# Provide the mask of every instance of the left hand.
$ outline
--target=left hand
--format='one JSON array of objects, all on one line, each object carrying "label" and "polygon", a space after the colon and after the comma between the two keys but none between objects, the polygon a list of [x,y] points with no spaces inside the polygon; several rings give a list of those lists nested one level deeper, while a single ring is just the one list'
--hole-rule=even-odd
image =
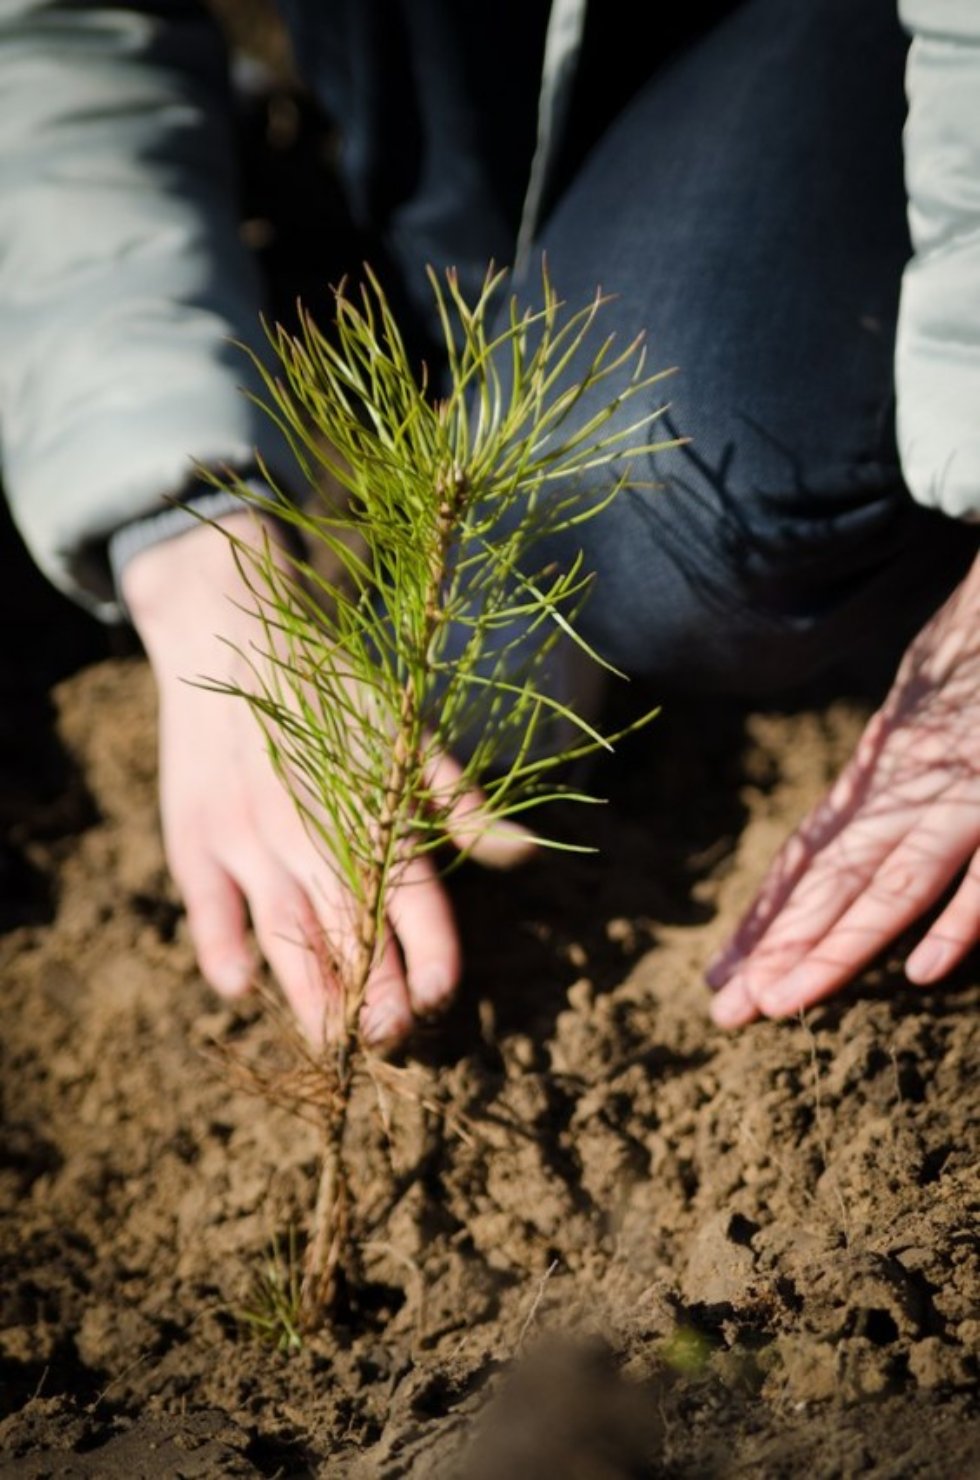
[{"label": "left hand", "polygon": [[[326,851],[303,824],[288,790],[271,765],[261,730],[244,700],[212,694],[193,681],[203,676],[229,680],[248,692],[255,688],[254,664],[264,665],[253,594],[236,560],[229,533],[243,546],[262,541],[265,527],[248,510],[224,517],[225,533],[207,524],[140,552],[127,564],[123,584],[126,602],[153,666],[159,697],[161,812],[167,861],[185,903],[190,932],[203,975],[225,997],[241,996],[255,975],[246,935],[246,910],[260,946],[310,1043],[319,1049],[340,997],[339,983],[327,968],[329,958],[353,959],[357,950],[350,893]],[[414,1016],[441,1009],[455,990],[461,971],[460,946],[450,904],[428,856],[417,856],[404,865],[389,889],[387,931],[366,988],[362,1027],[366,1040],[379,1047],[392,1045],[406,1035]],[[478,860],[506,868],[531,850],[530,834],[512,823],[486,819],[479,792],[460,794],[448,819],[454,839]],[[433,758],[430,789],[454,797],[459,790],[460,771],[450,755]]]},{"label": "left hand", "polygon": [[751,907],[706,974],[717,991],[710,1012],[720,1027],[737,1028],[762,1015],[782,1018],[833,995],[936,902],[966,864],[968,869],[956,892],[906,961],[906,975],[914,984],[931,985],[952,970],[980,939],[980,556],[966,578],[910,645],[885,703],[868,724],[854,756],[828,795],[817,805],[775,859]]}]

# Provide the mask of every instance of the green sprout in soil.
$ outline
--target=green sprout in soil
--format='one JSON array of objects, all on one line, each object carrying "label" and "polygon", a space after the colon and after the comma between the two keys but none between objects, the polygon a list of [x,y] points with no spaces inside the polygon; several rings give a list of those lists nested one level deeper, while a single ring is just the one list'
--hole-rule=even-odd
[{"label": "green sprout in soil", "polygon": [[[463,854],[534,807],[559,797],[592,801],[562,778],[558,768],[613,743],[550,691],[549,676],[560,644],[574,643],[598,662],[573,625],[591,582],[580,558],[562,568],[534,556],[543,541],[597,515],[628,485],[627,458],[673,444],[648,442],[649,412],[632,419],[622,409],[662,377],[645,373],[641,341],[619,348],[611,336],[591,343],[602,295],[578,312],[566,313],[545,274],[540,308],[500,307],[501,274],[489,273],[475,304],[467,304],[450,272],[429,275],[444,334],[449,389],[438,398],[414,370],[382,290],[371,273],[357,297],[337,291],[334,332],[325,335],[304,311],[296,336],[277,326],[269,336],[279,362],[275,373],[264,372],[268,411],[284,434],[314,495],[328,473],[346,493],[342,505],[321,495],[305,505],[234,484],[247,506],[290,527],[295,546],[270,538],[258,549],[229,535],[256,606],[256,642],[245,656],[253,679],[248,686],[212,685],[245,699],[265,732],[269,755],[323,859],[341,880],[349,900],[351,949],[327,937],[307,942],[329,985],[322,1040],[306,1058],[298,1100],[318,1121],[323,1139],[319,1182],[305,1256],[296,1324],[310,1330],[324,1320],[352,1258],[346,1132],[352,1088],[366,1078],[382,1096],[387,1068],[360,1031],[366,986],[384,945],[389,901],[410,862],[454,842]],[[324,577],[322,555],[331,557],[337,577]]]},{"label": "green sprout in soil", "polygon": [[662,1347],[663,1359],[669,1368],[682,1377],[697,1377],[703,1372],[711,1356],[712,1344],[706,1335],[692,1326],[678,1325]]},{"label": "green sprout in soil", "polygon": [[297,1351],[302,1347],[301,1265],[295,1230],[291,1224],[287,1235],[285,1251],[277,1237],[273,1237],[263,1264],[253,1280],[245,1302],[235,1313],[238,1323],[259,1340],[285,1353]]}]

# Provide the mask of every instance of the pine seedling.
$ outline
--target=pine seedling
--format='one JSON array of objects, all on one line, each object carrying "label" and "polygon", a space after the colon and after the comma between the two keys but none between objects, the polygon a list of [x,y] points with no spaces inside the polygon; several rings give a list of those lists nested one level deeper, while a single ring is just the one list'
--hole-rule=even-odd
[{"label": "pine seedling", "polygon": [[[368,1077],[383,1099],[388,1070],[360,1032],[366,986],[382,950],[388,906],[408,863],[453,841],[461,853],[556,797],[593,800],[561,778],[560,766],[613,743],[554,692],[549,680],[561,644],[573,643],[598,662],[573,626],[590,584],[581,557],[560,568],[535,554],[549,538],[597,515],[628,485],[628,459],[673,444],[649,441],[650,412],[640,410],[661,375],[646,373],[641,341],[619,348],[611,336],[592,342],[601,296],[579,311],[566,314],[545,274],[539,308],[524,310],[512,299],[498,322],[502,273],[490,273],[472,306],[450,273],[429,275],[444,336],[449,388],[439,399],[414,369],[383,291],[371,273],[357,296],[337,291],[334,330],[328,335],[302,310],[296,335],[278,326],[268,334],[279,365],[264,374],[266,408],[288,440],[304,479],[315,493],[326,471],[345,492],[343,504],[317,497],[305,505],[235,484],[248,506],[289,526],[298,538],[291,554],[271,538],[259,549],[230,537],[256,609],[256,640],[248,654],[250,686],[212,685],[246,700],[264,731],[269,754],[323,860],[342,882],[351,913],[343,938],[307,941],[328,986],[322,1042],[305,1054],[292,1096],[314,1111],[322,1131],[322,1161],[300,1292],[302,1326],[316,1327],[330,1308],[348,1252],[349,1197],[344,1134],[354,1083]],[[326,578],[316,552],[330,556],[338,577]]]}]

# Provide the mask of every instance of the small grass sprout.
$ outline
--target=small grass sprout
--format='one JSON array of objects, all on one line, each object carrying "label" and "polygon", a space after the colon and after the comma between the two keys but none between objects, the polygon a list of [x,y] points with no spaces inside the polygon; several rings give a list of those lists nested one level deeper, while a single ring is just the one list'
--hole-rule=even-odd
[{"label": "small grass sprout", "polygon": [[243,1305],[234,1312],[238,1324],[252,1336],[284,1353],[298,1351],[302,1346],[302,1272],[295,1228],[290,1224],[284,1248],[278,1236],[273,1236],[260,1269],[256,1273]]}]

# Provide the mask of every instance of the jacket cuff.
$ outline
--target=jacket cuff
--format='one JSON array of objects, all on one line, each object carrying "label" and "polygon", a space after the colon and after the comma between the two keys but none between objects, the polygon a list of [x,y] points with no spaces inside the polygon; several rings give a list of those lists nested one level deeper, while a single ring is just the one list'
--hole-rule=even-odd
[{"label": "jacket cuff", "polygon": [[[199,528],[203,522],[215,521],[229,514],[239,513],[250,507],[239,493],[202,488],[197,491],[192,489],[183,495],[177,503],[152,514],[128,523],[113,533],[108,542],[107,554],[116,600],[122,612],[128,617],[129,613],[121,591],[123,574],[131,560],[143,551]],[[263,479],[257,477],[242,480],[242,486],[272,500],[276,496]]]}]

